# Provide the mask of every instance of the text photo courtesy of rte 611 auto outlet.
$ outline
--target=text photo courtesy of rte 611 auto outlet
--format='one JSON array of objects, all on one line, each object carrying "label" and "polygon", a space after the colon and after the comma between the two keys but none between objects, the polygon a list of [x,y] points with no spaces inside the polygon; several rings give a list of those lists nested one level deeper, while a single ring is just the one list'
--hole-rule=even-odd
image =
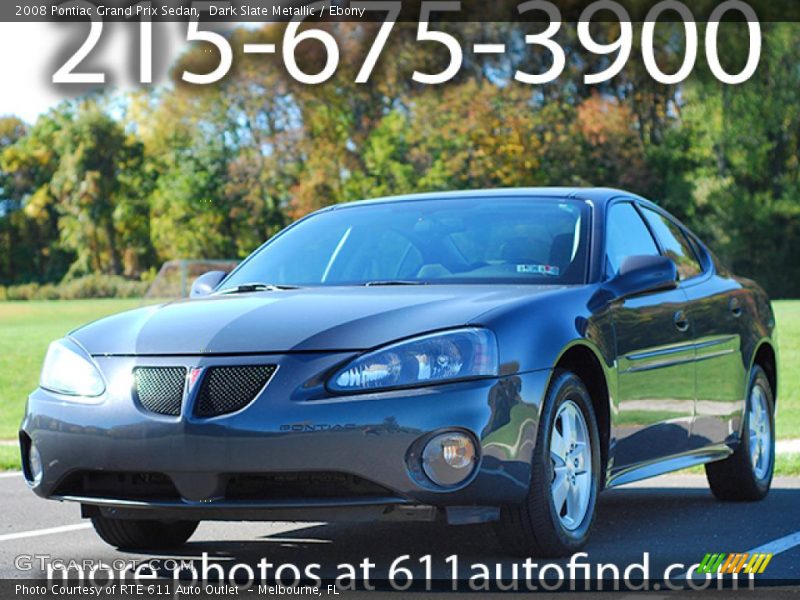
[{"label": "text photo courtesy of rte 611 auto outlet", "polygon": [[619,597],[794,597],[800,589],[800,58],[800,11],[794,0],[499,0],[245,0],[17,0],[0,6],[0,596],[12,598],[426,597],[525,594]]}]

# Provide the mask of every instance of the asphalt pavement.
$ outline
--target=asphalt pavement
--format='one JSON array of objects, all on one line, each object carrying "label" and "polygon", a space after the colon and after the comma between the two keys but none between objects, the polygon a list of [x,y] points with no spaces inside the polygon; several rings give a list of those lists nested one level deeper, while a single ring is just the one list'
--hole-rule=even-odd
[{"label": "asphalt pavement", "polygon": [[[514,579],[514,567],[522,569],[522,559],[506,556],[487,526],[450,527],[435,523],[328,524],[324,523],[232,523],[204,522],[183,549],[166,554],[120,552],[106,545],[80,516],[78,505],[42,500],[32,494],[19,474],[0,474],[0,579],[42,578],[37,561],[92,559],[112,564],[115,560],[146,561],[153,559],[199,559],[205,553],[217,564],[247,563],[255,570],[263,557],[275,567],[291,563],[300,569],[318,563],[320,576],[337,575],[339,564],[360,565],[366,557],[374,564],[373,579],[380,579],[399,556],[410,556],[397,566],[411,568],[417,579],[424,579],[427,565],[435,578],[449,579],[453,566],[452,554],[457,556],[459,574],[469,576],[477,574],[482,565],[501,578]],[[763,551],[775,554],[759,581],[789,586],[785,591],[800,590],[800,478],[776,478],[767,500],[755,503],[720,503],[713,498],[702,475],[670,475],[602,493],[596,525],[583,562],[618,565],[621,572],[632,563],[642,564],[646,552],[651,579],[660,579],[667,566],[679,563],[686,569],[674,568],[670,576],[677,577],[707,553]],[[24,570],[26,556],[35,568]],[[557,561],[566,569],[566,560]],[[282,572],[291,580],[291,571]]]}]

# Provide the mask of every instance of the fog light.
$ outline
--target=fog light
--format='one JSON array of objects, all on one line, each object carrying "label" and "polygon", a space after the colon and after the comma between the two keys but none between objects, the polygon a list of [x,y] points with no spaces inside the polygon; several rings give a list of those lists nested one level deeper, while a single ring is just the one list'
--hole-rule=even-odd
[{"label": "fog light", "polygon": [[425,446],[422,456],[422,468],[429,479],[438,485],[445,486],[455,485],[465,480],[472,474],[476,461],[476,449],[471,437],[462,433],[452,432],[435,436]]},{"label": "fog light", "polygon": [[37,485],[41,482],[43,471],[41,456],[37,448],[33,442],[31,442],[28,454],[28,461],[29,473],[32,484]]}]

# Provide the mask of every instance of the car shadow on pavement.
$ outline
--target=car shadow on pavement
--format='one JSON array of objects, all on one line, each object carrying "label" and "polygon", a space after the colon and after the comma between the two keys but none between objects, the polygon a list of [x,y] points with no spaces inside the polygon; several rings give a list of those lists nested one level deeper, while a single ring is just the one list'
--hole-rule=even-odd
[{"label": "car shadow on pavement", "polygon": [[[688,566],[700,562],[706,552],[744,552],[800,529],[800,489],[774,488],[765,501],[753,503],[723,503],[716,500],[707,489],[674,487],[617,489],[602,493],[592,538],[584,550],[589,555],[582,560],[591,563],[613,563],[623,569],[630,564],[647,562],[651,573],[660,574],[669,564],[680,563]],[[469,574],[472,563],[487,564],[503,576],[511,576],[513,564],[520,565],[525,558],[505,554],[494,535],[491,525],[447,526],[443,523],[411,523],[390,523],[286,524],[292,529],[239,541],[192,540],[179,551],[159,555],[190,560],[207,554],[208,562],[223,565],[246,563],[258,574],[258,563],[264,558],[274,567],[287,564],[302,567],[317,563],[321,579],[342,574],[337,568],[342,562],[358,566],[365,558],[376,565],[372,572],[378,578],[387,573],[393,561],[404,555],[411,557],[400,566],[411,568],[416,577],[425,577],[420,558],[430,555],[432,577],[446,579],[452,574],[452,563],[446,562],[449,556],[458,555],[459,573]],[[565,566],[566,558],[552,561],[542,558],[537,563],[554,562]],[[800,578],[795,568],[790,567],[791,577]],[[260,524],[254,522],[249,530],[257,532]],[[772,577],[790,577],[775,570]]]}]

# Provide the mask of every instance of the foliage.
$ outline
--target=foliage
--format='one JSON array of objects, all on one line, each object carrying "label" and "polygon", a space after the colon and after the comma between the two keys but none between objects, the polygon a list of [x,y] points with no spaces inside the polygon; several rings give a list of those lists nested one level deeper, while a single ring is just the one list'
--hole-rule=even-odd
[{"label": "foliage", "polygon": [[[607,68],[610,57],[588,56],[580,47],[573,28],[563,28],[558,38],[569,58],[564,73],[550,85],[530,86],[513,81],[514,71],[541,72],[549,67],[547,52],[534,52],[524,41],[525,25],[494,23],[436,23],[460,39],[504,42],[509,52],[498,57],[474,56],[466,42],[462,71],[446,85],[426,86],[412,82],[413,71],[440,72],[447,58],[438,44],[417,42],[414,23],[397,23],[368,83],[354,83],[380,23],[319,23],[337,39],[342,54],[336,75],[322,85],[304,85],[293,80],[278,63],[265,64],[263,56],[241,54],[243,43],[280,43],[285,23],[233,31],[234,69],[218,86],[190,86],[179,79],[184,68],[203,73],[213,68],[214,53],[203,43],[192,46],[174,66],[171,86],[128,93],[120,100],[96,95],[63,104],[29,126],[13,118],[0,119],[0,284],[48,283],[96,272],[137,279],[168,260],[184,258],[241,258],[292,220],[329,204],[373,196],[435,190],[528,185],[594,185],[626,188],[661,203],[695,229],[737,273],[756,278],[775,296],[800,295],[800,168],[799,25],[792,23],[764,23],[763,53],[756,75],[744,85],[722,86],[699,59],[691,77],[677,87],[655,83],[636,52],[617,76],[602,85],[584,86],[583,75]],[[682,24],[664,22],[657,28],[658,63],[664,72],[675,72],[683,60]],[[741,69],[748,38],[742,23],[723,23],[719,37],[724,67],[731,73]],[[325,59],[321,43],[299,44],[298,66],[307,73],[318,73]],[[619,25],[596,22],[595,39],[616,39]]]},{"label": "foliage", "polygon": [[0,300],[17,301],[44,300],[64,300],[102,298],[140,298],[144,296],[150,284],[148,281],[136,281],[117,276],[94,273],[66,281],[57,285],[32,283],[15,285],[6,287],[0,286]]}]

